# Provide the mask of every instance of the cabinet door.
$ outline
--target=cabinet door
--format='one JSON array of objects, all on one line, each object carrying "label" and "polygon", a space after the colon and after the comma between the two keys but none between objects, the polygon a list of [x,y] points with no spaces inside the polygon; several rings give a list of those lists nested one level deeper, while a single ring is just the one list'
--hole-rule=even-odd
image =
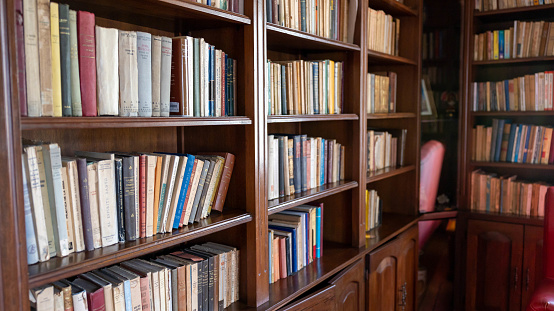
[{"label": "cabinet door", "polygon": [[519,225],[484,221],[470,220],[468,224],[466,282],[466,310],[521,310],[521,293],[523,237],[523,226]]},{"label": "cabinet door", "polygon": [[525,310],[530,298],[533,293],[536,286],[543,280],[543,228],[535,226],[525,226],[524,243],[523,269],[522,292],[522,297],[521,310]]},{"label": "cabinet door", "polygon": [[364,278],[364,273],[365,271],[363,261],[359,260],[346,269],[330,281],[331,284],[335,286],[335,310],[340,311],[353,311],[357,310],[361,311],[364,310],[365,301],[364,296],[365,285]]},{"label": "cabinet door", "polygon": [[400,236],[398,242],[402,245],[399,249],[398,264],[398,270],[397,281],[400,287],[397,287],[397,291],[400,301],[397,307],[397,310],[402,311],[411,311],[415,310],[416,305],[416,288],[415,284],[417,279],[418,245],[418,227],[414,226],[413,228]]},{"label": "cabinet door", "polygon": [[282,309],[279,310],[284,311],[321,311],[336,310],[331,307],[335,305],[335,285],[330,285]]},{"label": "cabinet door", "polygon": [[398,276],[399,262],[398,254],[400,253],[399,249],[400,245],[397,239],[387,243],[386,245],[373,252],[368,255],[369,262],[368,291],[368,310],[393,311],[395,310],[399,301],[399,293],[397,289],[401,286],[398,282]]}]

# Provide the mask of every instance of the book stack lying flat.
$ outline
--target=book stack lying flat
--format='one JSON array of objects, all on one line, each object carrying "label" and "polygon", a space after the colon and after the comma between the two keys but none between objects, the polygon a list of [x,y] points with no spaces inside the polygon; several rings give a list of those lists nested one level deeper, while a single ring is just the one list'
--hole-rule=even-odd
[{"label": "book stack lying flat", "polygon": [[366,200],[365,204],[366,218],[366,231],[371,230],[379,226],[382,222],[382,205],[383,203],[381,199],[378,195],[376,190],[366,190]]},{"label": "book stack lying flat", "polygon": [[135,259],[113,266],[81,274],[72,279],[64,279],[31,290],[30,298],[31,304],[37,311],[66,310],[84,311],[89,310],[222,310],[239,299],[239,259],[240,251],[234,247],[209,242],[149,259]]},{"label": "book stack lying flat", "polygon": [[370,130],[367,134],[368,145],[367,160],[367,165],[369,172],[371,172],[388,167],[392,167],[403,166],[407,132],[406,128],[400,130],[391,130],[395,134],[394,138],[392,133],[385,131]]},{"label": "book stack lying flat", "polygon": [[234,164],[234,155],[227,153],[214,153],[202,155],[153,153],[87,152],[76,152],[76,157],[62,157],[58,144],[25,144],[23,160],[25,183],[24,201],[28,252],[28,264],[45,261],[54,256],[65,256],[73,252],[87,251],[121,242],[130,241],[160,233],[166,233],[208,217],[213,210],[222,211]]},{"label": "book stack lying flat", "polygon": [[552,136],[553,128],[544,126],[520,124],[512,123],[511,120],[497,119],[493,119],[492,126],[477,125],[472,131],[473,146],[472,161],[501,162],[523,163],[534,164],[554,164],[554,154],[552,140]]},{"label": "book stack lying flat", "polygon": [[397,79],[396,73],[392,72],[383,72],[381,73],[368,73],[367,88],[368,92],[367,96],[367,113],[392,113],[396,112],[396,101]]},{"label": "book stack lying flat", "polygon": [[344,87],[343,72],[343,63],[330,60],[314,61],[303,61],[305,60],[276,62],[268,60],[267,67],[269,86],[266,90],[266,95],[268,106],[268,115],[275,115],[318,114],[340,114],[343,110],[344,98],[343,85]]},{"label": "book stack lying flat", "polygon": [[475,0],[475,9],[479,11],[487,11],[504,9],[520,7],[531,6],[550,4],[554,3],[552,0]]},{"label": "book stack lying flat", "polygon": [[323,218],[323,203],[315,203],[312,205],[303,205],[270,215],[268,225],[269,273],[269,280],[270,284],[293,274],[304,268],[315,260],[321,257],[323,236],[322,230]]},{"label": "book stack lying flat", "polygon": [[476,170],[471,173],[471,210],[475,211],[498,212],[496,213],[544,217],[546,192],[549,185],[542,182],[534,182],[520,181],[516,180],[517,176],[499,176],[493,173],[487,173],[480,170]]},{"label": "book stack lying flat", "polygon": [[381,10],[376,10],[368,8],[367,44],[369,50],[375,51],[391,55],[399,55],[400,22],[399,19],[387,14]]},{"label": "book stack lying flat", "polygon": [[324,139],[320,137],[312,138],[305,135],[269,135],[268,182],[268,199],[270,200],[298,193],[330,183],[337,182],[344,179],[345,147],[333,140]]},{"label": "book stack lying flat", "polygon": [[[42,0],[38,1],[24,0],[23,27],[25,38],[18,49],[26,55],[17,58],[21,74],[21,82],[27,85],[19,89],[21,101],[21,115],[32,117],[48,116],[52,117],[87,116],[166,117],[170,115],[197,116],[215,116],[236,115],[236,80],[237,66],[236,61],[223,52],[205,42],[203,38],[179,37],[173,39],[144,32],[119,30],[95,25],[95,15],[89,12],[70,10],[68,5]],[[218,0],[207,5],[228,8],[227,0]]]},{"label": "book stack lying flat", "polygon": [[515,20],[513,26],[507,29],[490,31],[474,35],[474,60],[478,61],[520,58],[527,58],[545,56],[554,56],[554,31],[552,30],[554,23],[546,21],[533,21],[527,22]]},{"label": "book stack lying flat", "polygon": [[554,71],[546,71],[497,82],[492,81],[482,82],[473,82],[472,111],[538,111],[553,110],[553,103]]}]

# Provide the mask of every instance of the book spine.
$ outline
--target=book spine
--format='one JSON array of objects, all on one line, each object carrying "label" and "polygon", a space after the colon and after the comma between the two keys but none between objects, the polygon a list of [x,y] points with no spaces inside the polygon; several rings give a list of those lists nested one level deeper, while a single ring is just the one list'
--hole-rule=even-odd
[{"label": "book spine", "polygon": [[193,42],[193,60],[194,64],[193,67],[194,75],[193,79],[194,83],[193,100],[194,116],[201,116],[200,97],[200,69],[201,71],[200,64],[200,39],[194,37]]},{"label": "book spine", "polygon": [[35,228],[33,218],[33,214],[31,206],[29,184],[27,181],[27,175],[26,171],[28,171],[27,166],[24,155],[22,155],[22,160],[23,172],[22,177],[23,187],[24,207],[25,223],[26,239],[27,261],[29,265],[39,262],[39,258],[37,250],[37,241],[35,232]]},{"label": "book spine", "polygon": [[152,36],[152,91],[152,117],[160,117],[160,96],[161,58],[161,40],[162,40],[160,36]]},{"label": "book spine", "polygon": [[40,82],[40,94],[42,109],[42,116],[53,116],[52,89],[52,65],[51,42],[50,13],[50,0],[37,0],[37,7],[38,38],[39,56]]},{"label": "book spine", "polygon": [[70,161],[67,163],[68,173],[68,182],[70,195],[70,199],[72,202],[72,208],[74,237],[75,237],[74,241],[75,251],[78,252],[85,250],[85,243],[84,239],[82,210],[80,194],[79,189],[79,177],[77,165],[76,161]]},{"label": "book spine", "polygon": [[185,68],[186,60],[185,46],[186,38],[172,38],[173,50],[171,66],[171,79],[170,102],[170,115],[185,115],[186,99],[186,66]]},{"label": "book spine", "polygon": [[72,112],[73,116],[82,116],[82,107],[80,87],[79,66],[78,44],[77,25],[77,16],[76,11],[70,9],[69,14],[70,44],[70,51],[71,73],[71,98]]},{"label": "book spine", "polygon": [[144,32],[137,32],[137,56],[138,78],[138,117],[152,117],[152,38],[151,34]]},{"label": "book spine", "polygon": [[79,11],[77,14],[78,50],[79,58],[79,69],[80,87],[82,111],[82,116],[97,116],[97,108],[96,79],[97,81],[96,70],[95,29],[95,15],[89,12]]},{"label": "book spine", "polygon": [[14,3],[16,18],[16,37],[15,37],[17,56],[17,75],[18,97],[20,108],[20,113],[22,117],[26,117],[28,115],[26,90],[25,73],[26,68],[25,63],[25,43],[24,24],[23,20],[24,16],[23,9],[23,0],[15,0]]},{"label": "book spine", "polygon": [[59,4],[59,23],[60,57],[60,64],[62,91],[62,116],[72,116],[71,91],[71,61],[70,40],[69,17],[69,6],[66,4]]},{"label": "book spine", "polygon": [[86,163],[86,159],[80,157],[77,161],[78,179],[80,198],[81,211],[83,231],[84,242],[85,250],[89,251],[94,249],[91,215],[89,197],[87,164]]},{"label": "book spine", "polygon": [[123,189],[124,216],[125,228],[125,239],[128,241],[136,240],[136,217],[139,216],[135,214],[135,191],[139,190],[135,188],[135,178],[134,174],[135,170],[134,165],[135,165],[133,157],[122,157]]},{"label": "book spine", "polygon": [[138,116],[138,64],[136,47],[137,49],[137,39],[136,32],[119,30],[118,33],[119,75],[119,116],[126,117],[134,117]]},{"label": "book spine", "polygon": [[293,149],[293,160],[294,158],[293,164],[294,172],[293,176],[294,180],[294,187],[295,193],[299,193],[302,191],[301,174],[301,137],[297,135],[293,137],[294,142]]},{"label": "book spine", "polygon": [[114,162],[115,170],[115,177],[116,199],[116,205],[117,227],[117,232],[118,242],[125,242],[125,218],[124,197],[123,174],[123,167],[122,162],[123,161],[119,160]]},{"label": "book spine", "polygon": [[102,247],[102,238],[101,234],[99,214],[98,197],[98,188],[97,190],[98,182],[98,167],[97,163],[87,163],[87,172],[88,184],[89,194],[88,192],[91,216],[92,232],[94,248],[98,248]]},{"label": "book spine", "polygon": [[166,37],[162,37],[161,47],[160,86],[160,117],[168,117],[170,108],[170,93],[171,71],[172,42],[170,38]]},{"label": "book spine", "polygon": [[46,177],[45,170],[45,166],[43,152],[43,146],[36,146],[35,149],[36,150],[37,164],[38,165],[41,190],[42,202],[44,213],[46,225],[46,230],[48,241],[50,256],[53,257],[56,255],[56,250],[53,231],[52,216],[52,211],[50,207],[49,195],[48,194]]},{"label": "book spine", "polygon": [[211,167],[213,171],[212,163],[208,160],[205,160],[201,175],[199,181],[196,195],[194,201],[194,203],[191,215],[191,220],[197,222],[200,220],[202,213],[202,200],[205,196],[205,192],[204,190],[208,187],[207,183],[209,182],[208,177],[208,173]]},{"label": "book spine", "polygon": [[229,152],[224,155],[224,165],[221,178],[217,192],[215,202],[212,209],[217,211],[222,212],[224,204],[229,187],[229,185],[233,170],[235,161],[235,156]]},{"label": "book spine", "polygon": [[42,114],[42,107],[40,89],[39,48],[38,41],[37,12],[37,3],[33,0],[23,0],[23,20],[25,40],[25,60],[27,99],[27,115],[30,117],[40,117]]},{"label": "book spine", "polygon": [[301,183],[302,191],[307,191],[308,187],[307,172],[308,168],[307,167],[307,136],[302,134],[301,139],[301,148],[300,146],[301,152]]},{"label": "book spine", "polygon": [[146,237],[146,208],[146,155],[140,155],[139,158],[139,214],[140,226],[139,237]]},{"label": "book spine", "polygon": [[106,115],[115,116],[119,114],[118,106],[119,100],[119,86],[118,63],[118,29],[107,28],[96,26],[96,52],[97,96],[97,102],[98,116]]},{"label": "book spine", "polygon": [[67,227],[68,239],[68,247],[69,253],[75,252],[75,240],[73,226],[73,217],[72,212],[73,214],[71,203],[69,187],[68,175],[66,166],[62,166],[60,171],[62,178],[62,191],[64,206],[64,210],[65,222]]}]

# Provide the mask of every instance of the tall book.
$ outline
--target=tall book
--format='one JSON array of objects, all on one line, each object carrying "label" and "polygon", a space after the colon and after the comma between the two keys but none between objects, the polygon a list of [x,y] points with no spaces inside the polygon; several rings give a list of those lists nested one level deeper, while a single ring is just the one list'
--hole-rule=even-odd
[{"label": "tall book", "polygon": [[209,213],[213,210],[217,211],[222,212],[229,186],[230,181],[234,167],[235,157],[233,154],[224,152],[212,152],[210,153],[200,153],[203,154],[209,154],[218,156],[223,157],[224,160],[223,167],[219,184],[216,185],[216,194],[215,199],[210,207]]},{"label": "tall book", "polygon": [[138,116],[143,117],[152,117],[152,38],[151,34],[144,32],[137,32],[137,55],[138,77]]},{"label": "tall book", "polygon": [[85,248],[83,229],[82,215],[81,202],[79,188],[79,178],[78,174],[77,163],[74,158],[62,157],[62,166],[67,168],[68,183],[69,195],[69,199],[71,202],[73,219],[72,220],[73,224],[74,240],[74,247],[76,252],[83,251]]},{"label": "tall book", "polygon": [[133,117],[138,116],[138,79],[137,56],[137,41],[136,32],[119,30],[119,44],[118,48],[119,58],[119,93],[120,97],[119,102],[119,116],[128,117]]},{"label": "tall book", "polygon": [[27,109],[27,104],[25,76],[25,40],[23,20],[23,0],[14,2],[16,18],[16,35],[15,39],[17,52],[17,75],[18,97],[20,108],[20,113],[22,117],[26,117],[28,112]]},{"label": "tall book", "polygon": [[33,212],[31,206],[31,198],[30,183],[27,182],[27,175],[28,170],[24,155],[22,155],[22,164],[23,172],[22,176],[23,186],[24,208],[25,222],[26,239],[27,259],[27,263],[30,265],[38,262],[39,260],[37,249],[37,241],[35,232],[35,228],[33,218]]},{"label": "tall book", "polygon": [[160,74],[160,116],[165,117],[169,117],[170,105],[171,64],[172,48],[172,40],[167,37],[161,37],[161,51]]},{"label": "tall book", "polygon": [[42,203],[46,225],[47,232],[50,257],[56,257],[56,251],[53,232],[52,217],[48,192],[47,185],[45,169],[43,153],[42,146],[38,145],[33,148],[35,148],[38,168],[39,174],[41,191]]},{"label": "tall book", "polygon": [[82,110],[82,116],[97,116],[97,100],[96,87],[97,83],[96,70],[95,21],[95,15],[89,12],[77,11],[77,18],[78,44],[79,64],[79,69],[80,87]]},{"label": "tall book", "polygon": [[188,58],[189,49],[187,37],[177,37],[172,39],[173,44],[171,84],[170,99],[170,115],[189,115],[187,99],[188,99],[187,92],[193,91],[188,88],[187,79],[191,79],[187,76]]},{"label": "tall book", "polygon": [[94,248],[98,248],[102,247],[102,239],[100,225],[99,213],[98,190],[98,163],[91,161],[87,161],[87,166],[88,192],[90,208],[91,220],[92,231],[93,243]]},{"label": "tall book", "polygon": [[161,51],[162,37],[158,36],[152,36],[152,46],[151,44],[152,52],[152,72],[151,76],[152,82],[152,117],[160,117],[160,102],[161,62]]},{"label": "tall book", "polygon": [[88,174],[86,159],[82,158],[76,158],[77,170],[79,195],[81,210],[81,218],[85,250],[89,251],[94,249],[93,235],[92,224],[92,219],[91,215],[89,195]]},{"label": "tall book", "polygon": [[52,89],[52,79],[51,81],[52,67],[51,39],[50,16],[50,0],[38,0],[37,3],[38,31],[39,55],[40,81],[40,93],[42,109],[42,116],[53,116]]},{"label": "tall book", "polygon": [[61,80],[60,55],[59,20],[59,10],[58,3],[52,2],[50,4],[50,9],[51,51],[52,55],[51,56],[52,67],[51,70],[52,90],[53,112],[54,117],[62,117],[62,102],[61,95],[62,97]]},{"label": "tall book", "polygon": [[60,69],[61,73],[62,97],[62,116],[72,116],[71,87],[71,62],[70,39],[69,14],[69,6],[66,4],[59,4],[59,27],[60,49]]},{"label": "tall book", "polygon": [[71,71],[71,96],[72,116],[83,116],[82,107],[80,85],[79,66],[79,62],[77,25],[77,13],[73,10],[69,11],[70,49]]},{"label": "tall book", "polygon": [[27,100],[27,115],[30,117],[40,117],[42,114],[42,106],[40,90],[41,90],[40,83],[39,52],[37,18],[37,2],[34,0],[23,0],[23,12],[25,43],[25,57]]},{"label": "tall book", "polygon": [[96,53],[97,97],[97,105],[98,115],[109,115],[114,116],[119,114],[118,106],[119,100],[119,87],[118,64],[118,30],[113,28],[107,28],[96,26]]}]

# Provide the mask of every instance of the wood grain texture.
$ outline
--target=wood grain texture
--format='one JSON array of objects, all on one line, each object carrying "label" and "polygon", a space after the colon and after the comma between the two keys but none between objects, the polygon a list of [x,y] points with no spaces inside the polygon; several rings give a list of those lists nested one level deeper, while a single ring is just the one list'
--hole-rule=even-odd
[{"label": "wood grain texture", "polygon": [[[418,10],[408,6],[408,1],[404,4],[394,0],[369,0],[369,6],[374,9],[384,10],[386,14],[389,14],[395,16],[401,16],[403,15],[414,16],[418,15]],[[411,1],[412,3],[415,1]]]},{"label": "wood grain texture", "polygon": [[399,167],[389,167],[372,171],[367,174],[367,182],[368,184],[374,182],[382,180],[391,177],[403,174],[407,172],[413,171],[415,169],[415,165],[407,165],[409,166]]},{"label": "wood grain texture", "polygon": [[358,120],[358,116],[355,114],[334,114],[326,115],[322,114],[320,115],[276,115],[268,116],[267,121],[269,123],[277,123],[300,122],[304,122],[325,121],[350,120]]},{"label": "wood grain texture", "polygon": [[544,240],[543,229],[542,227],[526,225],[524,229],[524,248],[523,252],[524,254],[522,272],[522,279],[521,292],[522,290],[521,306],[522,310],[527,307],[528,304],[536,287],[541,283],[544,278],[543,269],[543,254]]}]

